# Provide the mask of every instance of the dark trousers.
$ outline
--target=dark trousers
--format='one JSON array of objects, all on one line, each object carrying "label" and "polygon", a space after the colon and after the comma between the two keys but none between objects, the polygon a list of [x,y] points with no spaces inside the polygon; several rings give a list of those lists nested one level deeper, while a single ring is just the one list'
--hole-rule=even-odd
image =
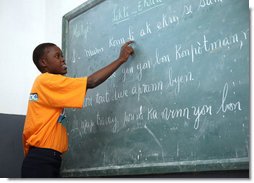
[{"label": "dark trousers", "polygon": [[59,178],[60,176],[60,168],[62,159],[61,157],[61,153],[58,152],[51,149],[33,147],[29,150],[28,154],[23,161],[22,168],[21,177],[24,178]]}]

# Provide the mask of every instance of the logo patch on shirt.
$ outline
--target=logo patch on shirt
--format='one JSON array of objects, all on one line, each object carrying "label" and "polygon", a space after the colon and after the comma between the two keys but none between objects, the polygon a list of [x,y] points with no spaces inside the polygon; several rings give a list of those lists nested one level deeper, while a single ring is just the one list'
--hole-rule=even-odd
[{"label": "logo patch on shirt", "polygon": [[30,101],[38,101],[38,94],[36,93],[30,93],[29,100]]}]

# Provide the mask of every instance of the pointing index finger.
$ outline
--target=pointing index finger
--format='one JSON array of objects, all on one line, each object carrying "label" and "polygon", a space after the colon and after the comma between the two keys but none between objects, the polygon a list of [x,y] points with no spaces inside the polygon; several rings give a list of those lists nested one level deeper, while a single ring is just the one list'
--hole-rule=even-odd
[{"label": "pointing index finger", "polygon": [[128,41],[124,44],[128,45],[134,43],[134,41],[132,40],[130,41]]}]

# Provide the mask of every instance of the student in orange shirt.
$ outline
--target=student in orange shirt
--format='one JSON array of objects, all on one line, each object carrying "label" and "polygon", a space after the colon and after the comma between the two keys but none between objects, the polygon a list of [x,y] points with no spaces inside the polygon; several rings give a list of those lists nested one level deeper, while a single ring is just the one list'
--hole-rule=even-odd
[{"label": "student in orange shirt", "polygon": [[118,69],[121,65],[127,61],[130,55],[134,53],[133,49],[130,45],[133,41],[128,41],[122,46],[119,57],[115,61],[87,77],[79,78],[72,78],[64,76],[67,72],[67,67],[64,60],[61,49],[52,43],[44,43],[37,46],[33,52],[33,59],[34,63],[41,73],[35,80],[30,94],[27,113],[23,131],[23,144],[25,157],[22,166],[22,171],[21,176],[25,178],[26,177],[40,178],[45,177],[59,177],[61,162],[62,161],[61,157],[62,153],[66,152],[68,148],[68,139],[65,127],[60,123],[64,115],[64,108],[82,108],[87,89],[94,88],[102,83]]}]

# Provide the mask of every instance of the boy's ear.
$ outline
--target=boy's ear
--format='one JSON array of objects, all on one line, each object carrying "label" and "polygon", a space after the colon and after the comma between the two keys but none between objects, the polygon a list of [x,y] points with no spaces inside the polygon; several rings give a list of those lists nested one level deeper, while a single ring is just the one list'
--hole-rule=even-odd
[{"label": "boy's ear", "polygon": [[43,57],[39,60],[41,67],[46,67],[47,65],[46,59],[47,58]]},{"label": "boy's ear", "polygon": [[47,69],[46,70],[47,66],[47,62],[45,57],[44,57],[40,59],[39,62],[39,68],[41,69],[39,69],[42,73],[46,71]]}]

